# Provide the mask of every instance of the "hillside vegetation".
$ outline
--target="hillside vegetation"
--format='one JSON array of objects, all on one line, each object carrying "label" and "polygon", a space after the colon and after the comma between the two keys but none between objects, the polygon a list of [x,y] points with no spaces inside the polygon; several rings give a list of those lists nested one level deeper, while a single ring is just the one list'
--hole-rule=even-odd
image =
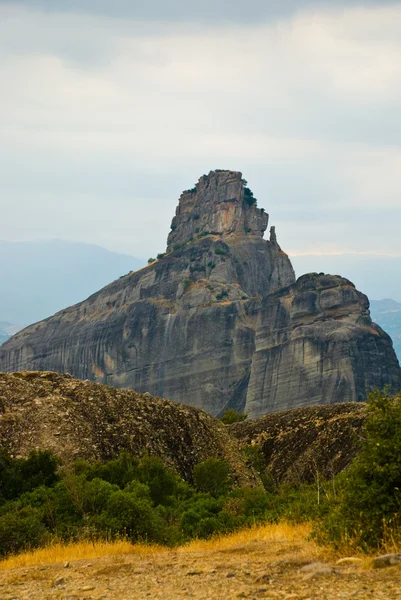
[{"label": "hillside vegetation", "polygon": [[313,535],[316,541],[338,548],[349,547],[365,551],[401,543],[401,527],[398,514],[401,496],[401,394],[393,397],[375,391],[367,405],[350,404],[310,407],[226,425],[199,410],[126,390],[119,390],[53,373],[27,373],[0,374],[0,482],[0,548],[3,555],[59,541],[123,539],[176,546],[194,538],[204,538],[227,533],[258,523],[313,523]]}]

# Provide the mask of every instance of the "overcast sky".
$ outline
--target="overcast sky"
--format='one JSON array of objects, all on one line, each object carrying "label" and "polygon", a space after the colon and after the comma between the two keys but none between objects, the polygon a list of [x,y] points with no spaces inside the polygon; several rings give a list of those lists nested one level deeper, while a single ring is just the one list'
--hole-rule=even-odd
[{"label": "overcast sky", "polygon": [[0,2],[0,238],[14,241],[53,238],[84,241],[145,258],[163,250],[180,191],[192,186],[202,174],[216,168],[242,170],[260,204],[269,214],[283,249],[292,254],[359,252],[401,256],[401,2],[336,0],[202,0],[33,0]]}]

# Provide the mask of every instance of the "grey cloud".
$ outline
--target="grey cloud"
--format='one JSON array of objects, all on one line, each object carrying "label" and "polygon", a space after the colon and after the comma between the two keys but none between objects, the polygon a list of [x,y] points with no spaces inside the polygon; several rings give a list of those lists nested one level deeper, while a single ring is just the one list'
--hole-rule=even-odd
[{"label": "grey cloud", "polygon": [[[11,4],[10,0],[0,0],[0,4],[11,5],[18,5],[42,11],[70,13],[95,14],[121,18],[160,20],[187,20],[228,21],[241,23],[263,19],[268,19],[286,16],[298,12],[306,7],[322,7],[331,9],[343,6],[372,6],[377,5],[377,0],[252,0],[237,2],[229,0],[112,0],[14,0]],[[396,4],[398,0],[380,0],[381,5],[386,5]]]},{"label": "grey cloud", "polygon": [[[2,237],[21,239],[57,237],[90,242],[146,257],[162,251],[180,191],[193,185],[201,174],[215,168],[241,169],[259,201],[278,228],[279,240],[286,251],[384,251],[401,254],[399,191],[401,187],[400,46],[392,29],[395,18],[388,14],[383,28],[361,23],[366,15],[343,16],[342,11],[323,13],[323,26],[304,13],[263,29],[259,23],[228,27],[211,21],[205,26],[154,23],[143,28],[136,23],[103,18],[108,9],[123,16],[124,3],[79,2],[80,10],[92,8],[92,16],[74,14],[78,3],[50,1],[43,4],[55,12],[41,13],[34,0],[25,3],[39,11],[12,11],[0,34],[1,101],[0,126],[0,203],[2,210]],[[125,3],[125,17],[174,18],[159,4]],[[282,3],[246,2],[248,16],[278,15],[269,6],[288,12],[302,3]],[[184,3],[179,18],[205,18],[212,3]],[[220,11],[235,16],[229,3],[212,4]],[[328,4],[308,2],[301,6],[336,7],[335,1]],[[71,14],[58,14],[61,6]]]}]

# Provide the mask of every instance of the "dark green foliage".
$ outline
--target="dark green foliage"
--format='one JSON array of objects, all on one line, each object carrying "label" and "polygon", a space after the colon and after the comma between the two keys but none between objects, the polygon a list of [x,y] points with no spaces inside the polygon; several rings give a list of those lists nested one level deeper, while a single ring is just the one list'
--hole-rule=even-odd
[{"label": "dark green foliage", "polygon": [[105,510],[101,513],[97,523],[104,530],[109,529],[112,535],[124,534],[133,541],[142,540],[157,542],[162,541],[164,522],[152,504],[151,500],[137,495],[137,493],[124,490],[118,490],[109,497]]},{"label": "dark green foliage", "polygon": [[[57,460],[49,453],[34,453],[26,460],[15,460],[3,453],[1,459],[0,481],[3,498],[0,508],[0,556],[24,549],[43,545],[53,538],[65,540],[125,537],[129,539],[174,545],[187,541],[193,536],[204,537],[233,530],[243,525],[251,524],[267,504],[260,497],[260,493],[232,491],[228,467],[222,460],[210,459],[197,465],[194,470],[195,489],[164,466],[160,459],[147,456],[137,459],[126,453],[105,463],[98,462],[92,464],[80,459],[68,470],[56,473]],[[238,512],[238,506],[243,507],[243,513]],[[25,481],[18,476],[24,472]]]},{"label": "dark green foliage", "polygon": [[222,300],[228,297],[229,295],[228,291],[227,290],[223,290],[218,294],[216,295],[216,299],[218,300]]},{"label": "dark green foliage", "polygon": [[161,259],[166,256],[166,253],[158,253],[157,256],[158,261],[160,259]]},{"label": "dark green foliage", "polygon": [[35,548],[46,543],[48,532],[43,522],[43,512],[39,509],[28,507],[20,507],[10,504],[8,511],[0,515],[0,556],[9,553],[15,553],[22,550]]},{"label": "dark green foliage", "polygon": [[360,441],[361,451],[347,471],[338,476],[336,482],[337,492],[329,513],[319,529],[320,536],[336,544],[349,540],[363,549],[378,547],[385,541],[387,535],[391,535],[393,539],[400,540],[401,510],[401,393],[394,398],[385,393],[375,392],[370,395],[368,406],[368,416],[365,422]]},{"label": "dark green foliage", "polygon": [[147,264],[150,264],[156,261],[156,258],[148,258]]},{"label": "dark green foliage", "polygon": [[231,424],[239,422],[246,420],[247,416],[246,414],[237,412],[235,409],[231,408],[227,410],[226,410],[220,419],[224,424]]},{"label": "dark green foliage", "polygon": [[257,206],[257,200],[254,196],[252,191],[248,187],[244,187],[244,199],[246,203],[250,206],[254,205]]},{"label": "dark green foliage", "polygon": [[192,216],[193,220],[198,220],[200,219],[200,215],[198,214],[196,214]]},{"label": "dark green foliage", "polygon": [[219,246],[215,247],[214,251],[216,255],[225,256],[227,256],[229,252],[227,247],[226,247]]},{"label": "dark green foliage", "polygon": [[236,509],[238,513],[246,518],[260,518],[264,516],[270,505],[269,498],[263,487],[246,487],[244,488],[240,488],[234,491],[231,497],[238,502]]},{"label": "dark green foliage", "polygon": [[183,504],[180,522],[180,527],[185,536],[206,538],[216,533],[220,533],[227,530],[227,518],[222,510],[224,501],[215,499],[207,494],[199,494]]},{"label": "dark green foliage", "polygon": [[196,465],[193,471],[193,478],[195,486],[199,491],[209,493],[214,497],[224,495],[230,487],[229,469],[226,463],[219,459],[211,458],[197,465]]},{"label": "dark green foliage", "polygon": [[13,459],[0,449],[0,506],[2,502],[16,498],[22,493],[27,492],[39,486],[44,485],[51,486],[57,481],[58,477],[56,473],[59,462],[57,458],[49,451],[32,451],[26,460],[20,459]]},{"label": "dark green foliage", "polygon": [[138,480],[149,487],[151,499],[155,505],[167,505],[171,504],[179,482],[178,476],[173,472],[165,468],[161,460],[151,457],[144,457],[140,462],[138,469]]}]

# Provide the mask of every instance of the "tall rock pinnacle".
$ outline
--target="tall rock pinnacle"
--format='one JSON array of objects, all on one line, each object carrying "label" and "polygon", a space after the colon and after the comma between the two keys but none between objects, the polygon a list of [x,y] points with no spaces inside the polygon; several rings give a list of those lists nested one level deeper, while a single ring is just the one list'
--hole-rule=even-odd
[{"label": "tall rock pinnacle", "polygon": [[263,238],[269,218],[258,206],[240,172],[216,170],[201,178],[194,188],[181,195],[168,239],[166,255],[159,260],[110,284],[86,300],[20,332],[0,347],[0,369],[5,371],[44,370],[67,372],[77,377],[153,394],[196,406],[217,415],[230,407],[258,416],[263,413],[310,404],[363,400],[369,388],[389,385],[392,390],[401,389],[401,371],[389,337],[370,319],[368,299],[347,280],[340,277],[312,274],[297,281],[289,258],[279,247],[274,227],[270,231],[270,241]]},{"label": "tall rock pinnacle", "polygon": [[242,177],[240,172],[217,170],[201,177],[193,189],[184,191],[180,198],[175,217],[172,219],[171,231],[168,237],[167,251],[173,250],[175,246],[184,243],[197,236],[213,233],[225,235],[237,233],[241,234],[245,232],[262,237],[267,227],[269,218],[263,210],[256,207],[256,202],[250,189],[246,186],[247,182]]}]

